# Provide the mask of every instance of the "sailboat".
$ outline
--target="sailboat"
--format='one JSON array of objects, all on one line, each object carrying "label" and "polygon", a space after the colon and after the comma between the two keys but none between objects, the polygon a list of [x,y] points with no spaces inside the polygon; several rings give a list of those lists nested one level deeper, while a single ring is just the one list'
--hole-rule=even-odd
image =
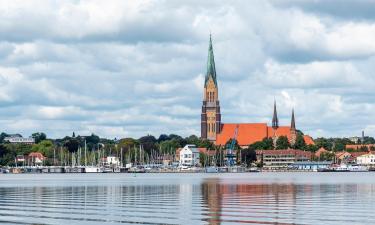
[{"label": "sailboat", "polygon": [[[87,163],[87,148],[86,139],[85,141],[85,148],[84,152],[85,156],[85,161],[84,172],[87,173],[104,173],[103,168],[99,167],[98,165],[94,166],[92,163],[91,166],[88,166]],[[99,152],[99,149],[98,150]],[[98,159],[99,161],[99,158]]]},{"label": "sailboat", "polygon": [[219,168],[215,165],[217,165],[217,158],[216,160],[217,153],[217,149],[215,149],[215,155],[216,156],[212,157],[212,162],[209,164],[213,164],[211,165],[205,169],[206,173],[217,173],[219,172]]}]

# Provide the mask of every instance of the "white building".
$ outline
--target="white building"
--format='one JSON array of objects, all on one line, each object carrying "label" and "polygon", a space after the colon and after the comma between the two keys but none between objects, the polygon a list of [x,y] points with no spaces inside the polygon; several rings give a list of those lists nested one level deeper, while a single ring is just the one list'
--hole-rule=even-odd
[{"label": "white building", "polygon": [[365,154],[357,157],[357,164],[367,166],[375,166],[375,154],[371,153],[367,153],[369,154]]},{"label": "white building", "polygon": [[103,159],[103,163],[104,165],[113,166],[120,166],[121,164],[119,157],[113,156],[108,156],[104,158]]},{"label": "white building", "polygon": [[191,145],[187,144],[180,152],[180,160],[179,162],[180,166],[198,166],[199,164],[200,157],[199,156],[199,150],[195,145]]},{"label": "white building", "polygon": [[27,144],[33,144],[35,143],[35,139],[30,137],[31,138],[25,138],[16,136],[12,136],[10,137],[6,137],[5,136],[4,141],[7,142],[14,144],[18,143]]}]

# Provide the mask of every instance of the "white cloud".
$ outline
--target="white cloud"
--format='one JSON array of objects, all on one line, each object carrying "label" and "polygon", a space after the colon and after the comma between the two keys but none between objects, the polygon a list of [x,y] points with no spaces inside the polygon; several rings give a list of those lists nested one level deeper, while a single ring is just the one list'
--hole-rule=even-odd
[{"label": "white cloud", "polygon": [[36,131],[44,131],[54,137],[69,135],[73,132],[85,134],[95,133],[109,137],[133,136],[138,137],[146,134],[175,133],[182,135],[199,134],[199,120],[208,44],[208,34],[212,32],[221,103],[224,122],[269,122],[272,115],[273,98],[277,99],[280,119],[283,124],[289,124],[291,108],[296,107],[297,127],[315,136],[323,135],[332,136],[357,135],[363,128],[371,135],[375,135],[373,127],[375,104],[373,93],[374,81],[375,17],[370,17],[365,20],[326,14],[333,9],[306,6],[295,2],[281,3],[255,0],[251,3],[219,1],[93,1],[12,1],[0,1],[0,118],[0,124],[5,132],[30,134]]}]

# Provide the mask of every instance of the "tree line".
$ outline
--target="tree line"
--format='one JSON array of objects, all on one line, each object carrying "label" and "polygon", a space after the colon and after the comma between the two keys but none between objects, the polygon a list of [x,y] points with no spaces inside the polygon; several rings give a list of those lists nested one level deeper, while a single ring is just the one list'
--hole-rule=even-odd
[{"label": "tree line", "polygon": [[[177,148],[181,148],[187,144],[193,144],[200,148],[206,148],[215,152],[215,159],[222,159],[232,140],[228,141],[225,146],[216,146],[209,141],[201,139],[195,135],[184,137],[174,134],[162,134],[157,138],[151,135],[144,136],[137,139],[133,138],[111,139],[102,138],[94,134],[87,136],[81,136],[74,133],[70,136],[54,139],[48,138],[46,134],[42,132],[32,133],[32,136],[35,140],[35,144],[15,144],[7,143],[4,139],[10,135],[2,132],[0,135],[0,165],[13,165],[15,162],[15,157],[19,155],[27,155],[32,152],[39,152],[48,158],[46,163],[50,165],[54,163],[51,159],[63,160],[73,154],[82,153],[79,149],[86,148],[88,152],[93,154],[99,150],[101,151],[102,155],[114,155],[119,156],[121,152],[125,155],[134,153],[141,145],[145,155],[157,154],[162,155],[174,155]],[[234,150],[238,150],[237,155],[238,163],[250,165],[256,158],[255,150],[286,149],[298,149],[313,152],[315,152],[322,147],[329,151],[335,152],[345,150],[345,146],[349,144],[356,144],[347,138],[325,138],[321,137],[314,140],[315,145],[307,145],[304,140],[302,132],[298,131],[295,144],[291,144],[286,136],[280,136],[274,144],[273,138],[265,138],[261,141],[255,142],[242,150],[235,140]],[[374,144],[375,140],[371,137],[366,137],[362,144]],[[207,159],[202,156],[202,160]]]}]

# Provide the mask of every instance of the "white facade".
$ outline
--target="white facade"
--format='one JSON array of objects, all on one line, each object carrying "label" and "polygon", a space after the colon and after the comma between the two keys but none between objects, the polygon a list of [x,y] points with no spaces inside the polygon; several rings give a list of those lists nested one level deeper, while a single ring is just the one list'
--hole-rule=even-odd
[{"label": "white facade", "polygon": [[367,154],[365,154],[357,157],[357,164],[362,165],[370,166],[374,166],[375,164],[375,154],[369,153]]},{"label": "white facade", "polygon": [[106,165],[119,166],[120,166],[120,162],[119,157],[112,156],[108,156],[105,161]]},{"label": "white facade", "polygon": [[16,137],[6,137],[5,136],[4,141],[7,141],[11,143],[17,143],[32,144],[35,142],[34,138],[30,138]]},{"label": "white facade", "polygon": [[194,145],[186,145],[180,152],[180,160],[179,162],[180,166],[198,166],[200,157],[199,156],[199,149]]}]

